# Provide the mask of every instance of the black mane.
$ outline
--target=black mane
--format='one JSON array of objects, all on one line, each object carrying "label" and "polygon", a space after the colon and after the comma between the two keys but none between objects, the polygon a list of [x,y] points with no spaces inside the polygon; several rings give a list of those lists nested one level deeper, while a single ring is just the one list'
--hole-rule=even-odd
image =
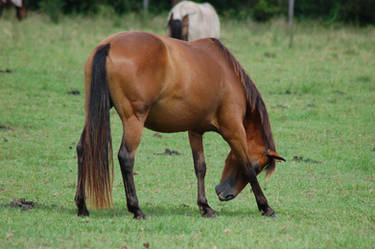
[{"label": "black mane", "polygon": [[[273,138],[268,113],[264,102],[260,93],[256,87],[254,83],[240,64],[228,49],[217,39],[211,38],[212,41],[217,45],[233,68],[239,79],[242,83],[245,89],[247,101],[247,114],[254,112],[256,110],[259,116],[263,132],[263,136],[265,144],[267,149],[274,151],[276,151],[275,144]],[[272,163],[267,166],[267,175],[272,174],[275,167],[275,163]]]},{"label": "black mane", "polygon": [[183,40],[183,25],[181,20],[177,19],[172,19],[174,20],[170,20],[169,25],[171,32],[171,37],[178,39]]}]

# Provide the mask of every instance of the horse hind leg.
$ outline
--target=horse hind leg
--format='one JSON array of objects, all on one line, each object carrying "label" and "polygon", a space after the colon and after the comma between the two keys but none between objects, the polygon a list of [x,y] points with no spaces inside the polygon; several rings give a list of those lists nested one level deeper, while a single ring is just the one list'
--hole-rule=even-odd
[{"label": "horse hind leg", "polygon": [[24,5],[21,7],[16,7],[16,15],[19,21],[23,20],[26,16],[27,10],[25,6]]},{"label": "horse hind leg", "polygon": [[143,123],[138,120],[135,116],[134,116],[123,122],[124,133],[118,156],[119,161],[124,184],[127,203],[127,207],[129,212],[133,213],[135,219],[145,219],[145,215],[142,211],[139,206],[134,180],[133,173],[134,163],[136,150],[140,142],[143,127]]},{"label": "horse hind leg", "polygon": [[202,135],[194,132],[189,131],[189,139],[192,151],[194,161],[194,165],[195,173],[197,178],[198,186],[198,192],[197,203],[201,213],[203,217],[212,217],[212,218],[216,217],[216,213],[208,204],[205,192],[205,187],[204,180],[206,172],[206,165],[204,157],[202,138]]},{"label": "horse hind leg", "polygon": [[86,206],[85,199],[85,184],[82,177],[83,173],[83,142],[85,134],[85,128],[82,132],[80,139],[76,147],[78,160],[78,171],[77,188],[75,198],[75,202],[78,209],[78,216],[89,216],[89,213]]}]

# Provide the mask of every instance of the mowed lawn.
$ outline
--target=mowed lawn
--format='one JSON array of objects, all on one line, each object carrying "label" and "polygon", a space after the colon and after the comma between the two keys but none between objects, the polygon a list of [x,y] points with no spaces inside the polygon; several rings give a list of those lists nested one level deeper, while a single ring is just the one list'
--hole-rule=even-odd
[{"label": "mowed lawn", "polygon": [[[207,164],[206,186],[208,202],[218,213],[217,219],[202,218],[196,204],[197,186],[187,134],[159,134],[145,129],[136,159],[135,176],[137,192],[141,207],[148,217],[145,221],[134,220],[126,208],[123,184],[117,159],[115,163],[114,194],[114,208],[107,210],[91,210],[89,218],[77,218],[74,200],[77,172],[75,148],[84,122],[83,100],[83,66],[88,55],[98,42],[117,31],[139,30],[165,34],[166,16],[141,17],[134,14],[120,17],[108,13],[91,18],[75,17],[64,17],[59,24],[52,24],[47,17],[32,12],[25,21],[17,22],[9,11],[0,20],[0,248],[328,248],[375,248],[375,26],[360,27],[312,22],[300,23],[295,27],[294,47],[290,50],[286,21],[279,19],[263,24],[222,19],[222,41],[233,53],[256,83],[267,105],[277,149],[287,161],[279,164],[272,178],[266,178],[261,173],[259,180],[271,207],[277,212],[278,219],[262,217],[257,209],[254,197],[248,186],[235,200],[223,203],[218,200],[214,188],[219,181],[229,147],[217,133],[207,133],[204,137],[205,153]],[[112,137],[116,159],[122,132],[117,114],[112,110]],[[9,206],[10,201],[21,198],[34,202],[34,209],[24,210]],[[179,155],[162,155],[166,148],[178,151]]]}]

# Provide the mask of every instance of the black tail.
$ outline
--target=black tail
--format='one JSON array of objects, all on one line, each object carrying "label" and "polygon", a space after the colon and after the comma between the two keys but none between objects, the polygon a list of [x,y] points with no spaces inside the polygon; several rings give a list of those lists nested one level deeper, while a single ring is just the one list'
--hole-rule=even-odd
[{"label": "black tail", "polygon": [[106,67],[106,60],[110,47],[109,43],[98,48],[94,56],[92,63],[92,69],[90,91],[90,95],[85,97],[90,99],[85,124],[85,134],[83,144],[83,172],[82,176],[84,185],[87,190],[87,195],[90,200],[90,204],[95,208],[104,208],[112,206],[112,189],[113,169],[112,146],[110,126],[110,108],[112,107],[107,78]]}]

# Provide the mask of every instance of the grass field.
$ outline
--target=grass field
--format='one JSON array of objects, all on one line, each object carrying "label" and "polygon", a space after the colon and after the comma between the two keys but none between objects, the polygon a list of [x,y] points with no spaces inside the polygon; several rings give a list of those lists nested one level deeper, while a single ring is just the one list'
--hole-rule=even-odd
[{"label": "grass field", "polygon": [[[263,173],[259,178],[270,205],[278,213],[279,219],[264,218],[258,212],[254,198],[248,187],[233,201],[222,203],[217,198],[213,187],[219,182],[225,158],[230,149],[218,134],[205,133],[205,152],[208,169],[206,179],[207,199],[219,216],[215,219],[201,218],[196,202],[196,184],[191,153],[186,133],[154,135],[153,131],[145,130],[137,156],[135,170],[137,192],[141,207],[148,217],[145,221],[134,220],[126,208],[124,191],[118,162],[115,163],[114,196],[114,208],[109,210],[91,210],[90,218],[77,218],[74,200],[77,172],[75,149],[83,124],[83,66],[89,53],[99,41],[113,33],[125,30],[141,30],[164,34],[165,17],[114,16],[109,13],[94,18],[64,17],[59,24],[51,24],[47,17],[32,12],[24,22],[17,22],[12,13],[6,12],[0,20],[0,168],[0,248],[258,248],[375,248],[375,30],[374,26],[361,28],[341,25],[326,25],[314,22],[296,24],[294,47],[288,50],[287,24],[281,19],[262,24],[224,20],[222,24],[222,40],[231,50],[256,83],[267,105],[278,151],[288,162],[278,164],[273,178],[265,179]],[[112,110],[112,136],[116,153],[119,146],[122,132],[117,114]],[[36,203],[33,209],[23,211],[8,205],[13,199],[25,198]],[[178,151],[180,155],[173,156],[159,155],[167,148]],[[68,94],[72,91],[80,91],[80,95]]]}]

